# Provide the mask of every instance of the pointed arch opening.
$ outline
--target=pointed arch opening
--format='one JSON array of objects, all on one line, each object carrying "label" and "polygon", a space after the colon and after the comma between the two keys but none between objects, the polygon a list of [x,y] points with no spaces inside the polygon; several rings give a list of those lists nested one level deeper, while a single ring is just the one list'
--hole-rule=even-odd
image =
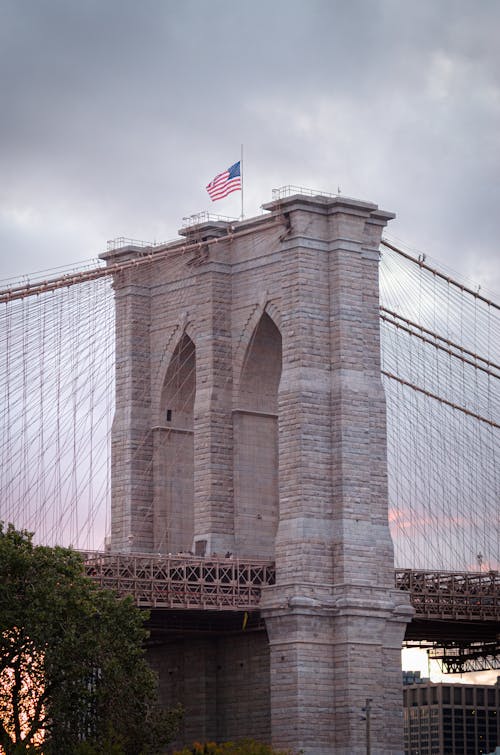
[{"label": "pointed arch opening", "polygon": [[191,548],[194,529],[194,442],[193,433],[196,386],[196,352],[194,344],[187,334],[184,334],[173,353],[167,370],[162,388],[160,402],[159,422],[155,435],[156,440],[155,457],[154,536],[155,550],[162,553],[175,553],[187,551]]},{"label": "pointed arch opening", "polygon": [[278,394],[282,364],[282,341],[280,332],[270,317],[265,312],[256,326],[245,356],[239,386],[239,398],[238,407],[234,414],[235,466],[234,473],[235,497],[235,540],[238,554],[268,557],[274,556],[274,542],[278,523],[279,509],[278,448]]}]

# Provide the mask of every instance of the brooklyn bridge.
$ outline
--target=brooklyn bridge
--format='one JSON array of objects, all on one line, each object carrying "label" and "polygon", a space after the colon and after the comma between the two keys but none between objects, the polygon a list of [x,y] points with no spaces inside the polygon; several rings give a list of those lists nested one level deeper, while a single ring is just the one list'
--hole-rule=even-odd
[{"label": "brooklyn bridge", "polygon": [[357,720],[367,695],[377,700],[372,723],[379,754],[401,752],[400,646],[422,646],[450,672],[500,668],[499,526],[500,474],[500,305],[392,239],[383,231],[393,215],[368,202],[288,187],[275,191],[262,216],[239,221],[202,214],[189,220],[174,241],[153,245],[128,239],[115,239],[99,260],[77,270],[62,270],[5,285],[1,292],[1,519],[35,532],[37,542],[71,545],[84,553],[86,572],[102,586],[130,596],[150,613],[150,653],[166,702],[180,698],[193,713],[185,738],[220,738],[249,733],[312,753],[362,753],[364,744]]}]

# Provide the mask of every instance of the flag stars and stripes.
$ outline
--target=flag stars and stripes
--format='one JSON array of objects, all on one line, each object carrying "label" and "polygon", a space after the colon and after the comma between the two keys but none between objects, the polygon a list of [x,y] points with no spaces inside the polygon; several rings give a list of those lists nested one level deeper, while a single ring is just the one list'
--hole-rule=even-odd
[{"label": "flag stars and stripes", "polygon": [[240,160],[227,169],[213,178],[206,188],[209,195],[213,201],[215,201],[225,197],[229,194],[235,191],[241,190],[241,179]]}]

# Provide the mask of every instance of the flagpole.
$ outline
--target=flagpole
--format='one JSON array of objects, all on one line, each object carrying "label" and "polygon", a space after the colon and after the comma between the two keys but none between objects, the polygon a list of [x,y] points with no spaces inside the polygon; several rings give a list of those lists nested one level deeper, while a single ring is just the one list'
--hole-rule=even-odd
[{"label": "flagpole", "polygon": [[240,164],[241,186],[241,220],[245,219],[244,218],[244,197],[243,164],[243,144],[241,144]]}]

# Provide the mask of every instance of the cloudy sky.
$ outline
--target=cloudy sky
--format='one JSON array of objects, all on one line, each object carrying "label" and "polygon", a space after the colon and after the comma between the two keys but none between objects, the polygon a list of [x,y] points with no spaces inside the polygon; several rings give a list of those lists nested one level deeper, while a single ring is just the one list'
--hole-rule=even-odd
[{"label": "cloudy sky", "polygon": [[271,189],[289,184],[345,194],[373,201],[398,215],[387,231],[430,259],[500,297],[500,255],[498,237],[500,209],[500,2],[494,0],[125,0],[0,0],[0,279],[94,259],[106,246],[106,240],[120,235],[155,242],[175,237],[184,216],[206,210],[235,217],[240,209],[237,194],[213,204],[203,188],[212,177],[238,159],[241,142],[245,149],[245,211],[248,216],[259,213],[261,203],[271,200]]},{"label": "cloudy sky", "polygon": [[213,204],[203,188],[213,176],[238,159],[241,142],[245,148],[245,214],[256,215],[275,187],[292,184],[364,198],[398,214],[388,232],[491,292],[500,292],[498,229],[500,198],[500,4],[494,0],[418,0],[140,0],[0,0],[0,110],[0,279],[97,257],[109,238],[124,236],[152,241],[174,238],[186,215],[205,210],[234,217],[240,212],[237,194]]}]

